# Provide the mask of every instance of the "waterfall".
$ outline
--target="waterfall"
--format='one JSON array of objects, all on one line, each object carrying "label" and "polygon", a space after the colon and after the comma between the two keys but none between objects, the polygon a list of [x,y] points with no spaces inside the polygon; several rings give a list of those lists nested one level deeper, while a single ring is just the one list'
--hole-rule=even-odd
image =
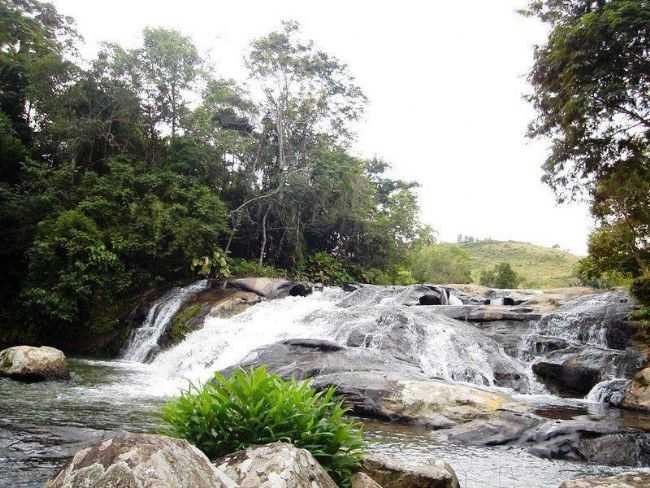
[{"label": "waterfall", "polygon": [[425,375],[453,381],[471,383],[483,386],[506,386],[521,392],[528,392],[527,368],[516,359],[508,356],[495,341],[470,324],[449,318],[436,311],[436,307],[412,306],[415,287],[365,287],[348,294],[338,289],[329,288],[306,297],[290,297],[263,302],[229,319],[207,317],[203,328],[188,335],[183,342],[157,356],[151,365],[159,377],[157,388],[172,392],[187,385],[188,381],[196,384],[204,382],[215,372],[238,363],[254,349],[287,339],[326,339],[344,346],[369,348],[410,363],[420,368]]},{"label": "waterfall", "polygon": [[169,325],[174,316],[185,302],[198,292],[206,288],[207,284],[207,280],[202,280],[182,288],[175,288],[171,290],[151,306],[144,322],[139,328],[133,330],[123,354],[123,359],[131,361],[144,362],[150,354],[158,345],[158,341]]},{"label": "waterfall", "polygon": [[622,402],[625,395],[625,391],[630,383],[630,380],[617,378],[615,379],[603,381],[595,385],[586,397],[586,400],[595,403],[605,403],[614,406],[619,406]]}]

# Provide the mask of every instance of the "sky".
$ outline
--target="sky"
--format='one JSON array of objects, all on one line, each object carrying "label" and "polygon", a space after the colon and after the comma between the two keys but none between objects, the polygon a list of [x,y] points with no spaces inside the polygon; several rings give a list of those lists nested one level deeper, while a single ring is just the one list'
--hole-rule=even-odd
[{"label": "sky", "polygon": [[282,20],[298,20],[305,37],[313,39],[320,48],[346,62],[370,101],[364,119],[358,124],[354,153],[366,157],[379,156],[393,165],[391,176],[418,181],[422,221],[435,227],[441,241],[455,241],[458,234],[497,239],[526,241],[549,246],[556,244],[577,254],[586,254],[586,241],[592,222],[585,203],[557,205],[551,191],[540,180],[548,143],[525,138],[526,128],[535,112],[522,96],[531,90],[525,76],[532,63],[533,46],[543,42],[546,28],[535,20],[520,16],[515,11],[526,4],[526,0],[404,0],[398,1],[368,0],[228,0],[111,0],[53,0],[60,12],[74,17],[85,42],[81,54],[90,59],[102,41],[117,42],[127,47],[139,47],[143,28],[154,25],[175,28],[192,37],[201,52],[211,60],[217,76],[242,80],[247,76],[242,60],[252,40],[279,27]]}]

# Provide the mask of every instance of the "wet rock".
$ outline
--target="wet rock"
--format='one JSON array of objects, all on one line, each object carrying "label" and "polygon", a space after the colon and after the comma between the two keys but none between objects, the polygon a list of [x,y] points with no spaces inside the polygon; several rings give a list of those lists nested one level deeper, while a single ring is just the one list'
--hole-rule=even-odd
[{"label": "wet rock", "polygon": [[619,475],[607,477],[589,477],[576,479],[563,482],[559,488],[647,488],[650,484],[650,473],[646,472],[630,472]]},{"label": "wet rock", "polygon": [[433,460],[426,464],[417,464],[399,461],[380,454],[368,454],[363,463],[362,470],[365,473],[383,488],[461,488],[452,466],[445,462],[440,460]]},{"label": "wet rock", "polygon": [[186,441],[162,436],[142,434],[121,433],[112,438],[76,453],[71,461],[64,466],[54,479],[45,484],[45,488],[112,487],[136,488],[141,486],[167,488],[218,488],[232,486],[222,482],[219,473],[203,453]]},{"label": "wet rock", "polygon": [[427,306],[437,305],[441,305],[446,304],[445,300],[444,302],[440,294],[434,294],[430,293],[422,296],[419,299],[419,304]]},{"label": "wet rock", "polygon": [[565,421],[547,421],[535,428],[525,433],[519,444],[529,446],[529,452],[535,455],[546,458],[593,462],[614,466],[619,465],[637,465],[643,460],[647,460],[649,455],[648,451],[650,434],[626,430],[610,422],[601,422],[583,419],[576,419]]},{"label": "wet rock", "polygon": [[0,352],[0,376],[9,377],[16,380],[30,382],[49,380],[60,380],[69,379],[70,375],[67,365],[65,356],[63,352],[55,348],[44,346],[40,347],[24,346],[14,346]]},{"label": "wet rock", "polygon": [[297,283],[281,278],[269,278],[263,277],[261,278],[244,278],[229,280],[228,287],[250,292],[254,293],[262,297],[270,299],[280,298],[288,296],[306,296],[312,292],[312,288],[303,283]]},{"label": "wet rock", "polygon": [[530,430],[536,427],[545,421],[539,417],[534,415],[509,412],[503,411],[496,414],[487,419],[478,419],[455,427],[443,434],[443,438],[447,441],[458,443],[473,445],[492,446],[515,444]]},{"label": "wet rock", "polygon": [[262,298],[257,293],[238,291],[214,303],[209,303],[210,306],[208,314],[209,317],[228,318],[242,312],[251,306],[261,302]]},{"label": "wet rock", "polygon": [[584,437],[577,443],[577,449],[582,457],[589,462],[595,464],[615,466],[646,466],[650,465],[650,435],[644,433],[632,432],[625,432],[601,436],[596,438]]},{"label": "wet rock", "polygon": [[545,362],[540,362],[533,365],[532,370],[536,375],[552,392],[562,396],[579,397],[584,397],[600,380],[600,371],[585,367],[573,365],[569,363],[560,364],[556,364]]},{"label": "wet rock", "polygon": [[601,378],[630,378],[643,366],[645,359],[641,353],[631,350],[620,350],[612,349],[590,345],[581,345],[573,344],[562,349],[558,349],[547,353],[544,360],[548,362],[592,369],[601,371]]},{"label": "wet rock", "polygon": [[353,292],[359,289],[359,286],[355,284],[347,283],[341,286],[342,290],[346,292]]},{"label": "wet rock", "polygon": [[636,374],[625,392],[621,407],[628,408],[650,412],[650,368],[644,368]]},{"label": "wet rock", "polygon": [[627,348],[632,332],[627,319],[633,308],[626,293],[622,291],[616,291],[583,296],[567,301],[555,311],[544,316],[538,324],[538,334],[552,336],[561,336],[578,343],[598,345],[621,350]]},{"label": "wet rock", "polygon": [[542,316],[540,313],[532,312],[530,308],[507,308],[500,306],[468,305],[451,305],[443,307],[436,308],[437,312],[453,319],[471,322],[519,321],[526,322],[539,320]]},{"label": "wet rock", "polygon": [[[271,371],[286,378],[311,379],[314,389],[325,389],[333,385],[357,415],[425,425],[435,428],[444,428],[480,417],[488,417],[499,409],[525,411],[528,407],[516,402],[506,395],[464,385],[447,383],[425,377],[420,369],[412,364],[389,357],[376,350],[344,347],[332,342],[319,340],[292,340],[265,346],[252,352],[237,367],[249,368],[264,365]],[[234,367],[224,371],[226,375],[233,371]]]},{"label": "wet rock", "polygon": [[351,479],[351,488],[383,488],[366,474],[362,472],[358,472],[353,475]]},{"label": "wet rock", "polygon": [[323,468],[314,458],[309,451],[297,448],[287,443],[276,442],[262,446],[249,448],[223,457],[215,461],[216,470],[223,483],[219,485],[227,488],[244,487],[256,487],[271,488],[281,486],[285,488],[337,488],[336,484]]}]

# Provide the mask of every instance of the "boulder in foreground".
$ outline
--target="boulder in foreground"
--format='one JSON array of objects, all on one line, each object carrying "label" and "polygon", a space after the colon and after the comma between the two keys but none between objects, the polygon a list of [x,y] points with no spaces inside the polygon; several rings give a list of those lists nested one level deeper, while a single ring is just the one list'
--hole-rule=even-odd
[{"label": "boulder in foreground", "polygon": [[203,453],[186,441],[157,435],[121,433],[112,438],[88,448],[78,451],[70,462],[66,464],[54,479],[46,483],[45,488],[74,488],[83,487],[110,488],[114,487],[127,488],[145,487],[166,488],[218,488],[231,486],[221,480],[218,472]]},{"label": "boulder in foreground", "polygon": [[384,488],[461,488],[456,475],[451,465],[439,460],[435,460],[428,464],[411,464],[376,454],[369,454],[363,462],[362,471]]},{"label": "boulder in foreground", "polygon": [[291,488],[337,488],[336,484],[323,468],[315,459],[309,451],[297,448],[290,444],[279,442],[250,448],[227,455],[215,461],[216,469],[225,487],[257,487],[272,488],[276,487]]},{"label": "boulder in foreground", "polygon": [[632,472],[615,476],[607,477],[594,477],[582,478],[566,481],[561,484],[559,488],[647,488],[650,484],[650,473]]},{"label": "boulder in foreground", "polygon": [[50,347],[14,346],[0,352],[0,376],[9,377],[16,380],[30,382],[49,380],[69,379],[70,375],[63,352],[57,349]]}]

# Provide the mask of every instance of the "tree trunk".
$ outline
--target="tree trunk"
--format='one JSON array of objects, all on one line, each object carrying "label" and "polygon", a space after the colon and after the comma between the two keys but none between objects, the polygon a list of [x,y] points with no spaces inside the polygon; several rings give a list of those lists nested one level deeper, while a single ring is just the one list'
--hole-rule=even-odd
[{"label": "tree trunk", "polygon": [[262,219],[262,243],[260,249],[259,262],[260,267],[263,265],[267,242],[267,233],[266,224],[268,215],[272,207],[269,205]]}]

